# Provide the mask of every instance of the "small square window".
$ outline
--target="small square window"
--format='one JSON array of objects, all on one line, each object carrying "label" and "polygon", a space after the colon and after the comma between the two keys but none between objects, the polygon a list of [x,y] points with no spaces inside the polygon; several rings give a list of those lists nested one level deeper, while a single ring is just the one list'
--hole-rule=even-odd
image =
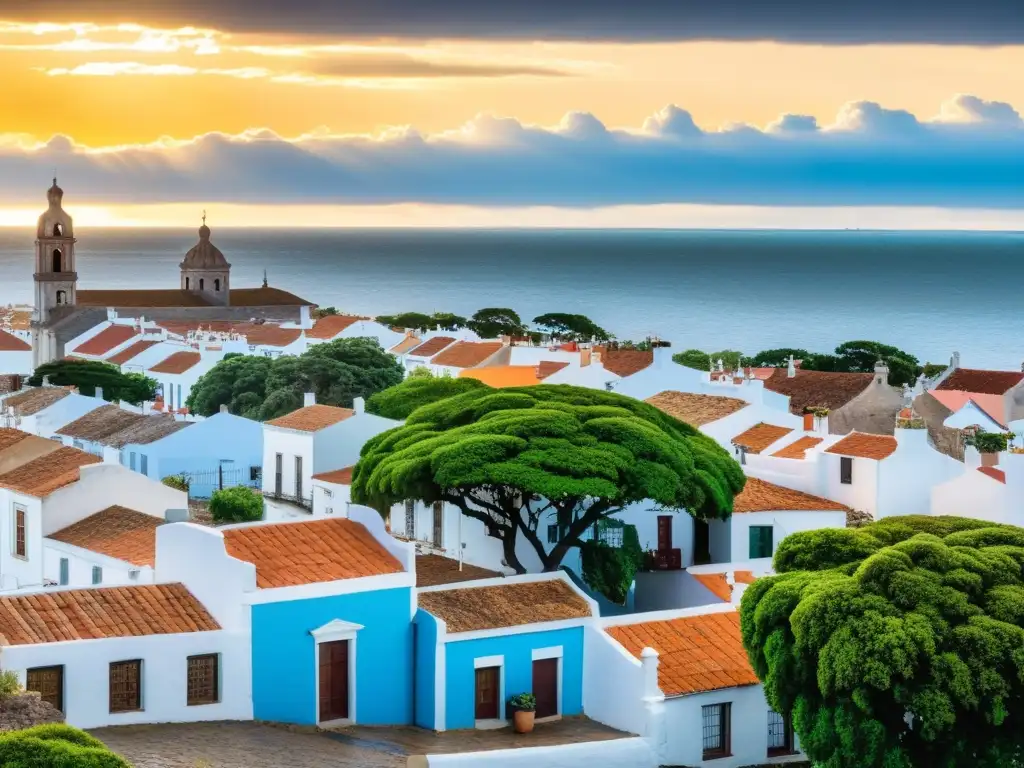
[{"label": "small square window", "polygon": [[142,660],[112,662],[109,667],[109,709],[111,713],[135,711],[141,710]]},{"label": "small square window", "polygon": [[219,654],[205,654],[203,655],[191,656],[187,658],[187,706],[193,706],[217,703],[219,699]]},{"label": "small square window", "polygon": [[773,526],[751,526],[749,529],[749,559],[767,558],[772,556],[773,552]]},{"label": "small square window", "polygon": [[559,526],[556,524],[549,524],[547,527],[547,543],[552,544],[556,544],[558,541],[558,534]]},{"label": "small square window", "polygon": [[69,581],[69,558],[60,558],[60,564],[59,583],[62,587],[68,585]]},{"label": "small square window", "polygon": [[97,585],[101,584],[103,579],[103,571],[102,567],[98,566],[92,566],[92,584]]},{"label": "small square window", "polygon": [[702,734],[703,760],[709,760],[727,757],[731,755],[731,725],[730,721],[731,711],[731,703],[702,706]]}]

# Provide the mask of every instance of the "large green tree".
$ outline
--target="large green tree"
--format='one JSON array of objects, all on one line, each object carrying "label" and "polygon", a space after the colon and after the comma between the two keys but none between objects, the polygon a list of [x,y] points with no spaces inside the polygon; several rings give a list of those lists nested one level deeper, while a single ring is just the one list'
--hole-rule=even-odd
[{"label": "large green tree", "polygon": [[69,358],[43,364],[36,368],[28,383],[32,386],[40,386],[45,376],[50,384],[62,386],[75,385],[82,395],[95,396],[97,387],[103,389],[103,399],[114,402],[121,400],[137,405],[154,399],[158,382],[140,373],[122,373],[118,367],[101,361],[83,360]]},{"label": "large green tree", "polygon": [[320,404],[350,407],[355,397],[367,398],[402,381],[403,369],[394,357],[383,350],[375,339],[358,337],[317,344],[300,356],[282,356],[275,359],[254,356],[226,357],[200,378],[191,390],[187,403],[191,412],[206,416],[216,413],[223,403],[234,414],[260,420],[272,419],[301,407],[304,393],[313,392]]},{"label": "large green tree", "polygon": [[894,517],[856,529],[822,530],[792,534],[779,544],[774,563],[777,576],[760,579],[746,590],[741,603],[741,630],[748,655],[774,711],[791,713],[802,749],[821,768],[992,768],[1021,765],[1024,736],[1024,528],[953,517]]},{"label": "large green tree", "polygon": [[466,377],[434,376],[424,368],[425,374],[413,374],[397,385],[377,393],[367,400],[366,408],[368,412],[390,419],[405,420],[413,411],[422,406],[475,389],[487,388],[486,384],[477,379]]},{"label": "large green tree", "polygon": [[803,360],[801,367],[807,370],[874,373],[876,363],[881,360],[889,367],[889,383],[895,386],[912,385],[923,369],[916,357],[893,346],[871,341],[858,340],[843,343],[836,347],[834,354],[812,354]]},{"label": "large green tree", "polygon": [[[501,540],[506,562],[520,573],[525,570],[516,553],[516,537],[523,536],[547,570],[557,569],[569,549],[581,545],[581,536],[597,522],[635,502],[647,501],[666,509],[685,509],[697,518],[725,518],[731,514],[733,495],[741,490],[745,481],[741,468],[714,440],[646,403],[614,393],[561,385],[501,389],[477,389],[418,408],[410,414],[405,424],[367,441],[353,475],[352,499],[382,510],[409,498],[450,502],[467,516],[482,521],[488,534]],[[547,548],[540,530],[542,521],[557,521],[557,543]]]},{"label": "large green tree", "polygon": [[755,367],[787,367],[791,358],[797,361],[803,361],[809,359],[812,355],[809,351],[799,348],[778,348],[774,349],[764,350],[752,356],[749,364]]},{"label": "large green tree", "polygon": [[607,341],[611,338],[610,334],[587,317],[580,314],[558,313],[547,313],[534,318],[533,323],[553,338],[561,340],[585,342],[594,340],[599,341]]},{"label": "large green tree", "polygon": [[520,337],[526,335],[527,330],[519,315],[514,310],[507,308],[485,308],[477,311],[466,323],[467,327],[483,338],[492,339],[504,336]]}]

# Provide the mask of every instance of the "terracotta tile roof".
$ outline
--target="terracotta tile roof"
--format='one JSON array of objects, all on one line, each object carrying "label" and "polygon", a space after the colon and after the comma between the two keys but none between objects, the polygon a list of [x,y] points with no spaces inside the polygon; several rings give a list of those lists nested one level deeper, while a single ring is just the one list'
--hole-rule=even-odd
[{"label": "terracotta tile roof", "polygon": [[31,351],[31,345],[8,331],[0,329],[0,351]]},{"label": "terracotta tile roof", "polygon": [[788,428],[761,422],[733,438],[732,443],[746,449],[748,453],[758,454],[780,439],[794,430]]},{"label": "terracotta tile roof", "polygon": [[4,410],[9,406],[13,406],[17,414],[24,416],[33,415],[55,403],[71,394],[69,390],[62,387],[49,386],[47,387],[36,387],[24,390],[6,397],[2,402]]},{"label": "terracotta tile roof", "polygon": [[502,349],[503,344],[499,342],[476,342],[462,341],[451,346],[432,358],[430,362],[435,365],[449,366],[460,368],[471,368],[482,363]]},{"label": "terracotta tile roof", "polygon": [[449,633],[509,627],[586,617],[591,615],[590,605],[560,578],[543,581],[516,583],[505,585],[459,588],[418,593],[419,606],[446,623]]},{"label": "terracotta tile roof", "polygon": [[502,365],[498,366],[487,366],[479,368],[465,368],[459,372],[459,377],[474,378],[494,388],[532,386],[541,383],[541,379],[537,376],[537,367],[530,365]]},{"label": "terracotta tile roof", "polygon": [[789,379],[787,368],[774,369],[773,374],[765,380],[765,388],[790,397],[790,411],[795,414],[803,414],[806,408],[824,407],[830,410],[837,410],[851,401],[871,384],[874,378],[873,373],[852,373],[811,371],[797,368],[795,377]]},{"label": "terracotta tile roof", "polygon": [[29,433],[13,428],[2,427],[0,430],[0,451],[3,451],[19,443],[29,437]]},{"label": "terracotta tile roof", "polygon": [[89,441],[98,441],[147,418],[146,416],[125,410],[114,404],[109,404],[97,408],[57,430],[56,434]]},{"label": "terracotta tile roof", "polygon": [[78,481],[81,467],[102,462],[102,458],[74,448],[62,447],[57,450],[28,462],[0,476],[0,487],[4,487],[26,495],[42,498],[59,489]]},{"label": "terracotta tile roof", "polygon": [[354,466],[350,466],[343,468],[312,475],[312,478],[326,482],[343,485],[351,485]]},{"label": "terracotta tile roof", "polygon": [[756,578],[751,571],[744,571],[734,571],[734,580],[736,583],[747,584],[747,585],[752,584],[756,581]]},{"label": "terracotta tile roof", "polygon": [[111,325],[96,335],[74,348],[73,353],[77,355],[103,356],[113,349],[135,337],[138,333],[136,327],[124,325]]},{"label": "terracotta tile roof", "polygon": [[[177,307],[197,307],[216,306],[199,294],[179,289],[130,289],[128,290],[81,290],[76,293],[76,303],[81,306],[146,308]],[[247,289],[230,289],[229,302],[231,306],[240,307],[273,306],[314,306],[313,303],[280,289],[269,287]]]},{"label": "terracotta tile roof", "polygon": [[696,580],[722,601],[727,602],[731,602],[732,596],[732,588],[729,584],[725,573],[710,573],[706,574],[691,574]]},{"label": "terracotta tile roof", "polygon": [[652,350],[616,349],[609,349],[605,347],[596,347],[592,350],[601,354],[601,363],[605,369],[621,377],[626,377],[634,374],[650,366],[654,358]]},{"label": "terracotta tile roof", "polygon": [[393,354],[403,354],[408,352],[418,346],[422,343],[421,339],[414,336],[408,336],[396,345],[391,347],[389,351]]},{"label": "terracotta tile roof", "polygon": [[1005,471],[996,467],[980,466],[982,467],[978,467],[978,471],[1002,483],[1006,484],[1006,476]]},{"label": "terracotta tile roof", "polygon": [[359,321],[366,319],[358,316],[340,315],[328,315],[318,319],[312,328],[306,332],[307,338],[316,339],[332,339],[347,328]]},{"label": "terracotta tile roof", "polygon": [[685,393],[673,391],[663,391],[647,399],[646,402],[658,408],[669,415],[697,427],[707,424],[737,412],[748,405],[746,401],[736,398],[702,394]]},{"label": "terracotta tile roof", "polygon": [[542,380],[559,371],[569,366],[569,363],[564,361],[553,361],[541,360],[537,366],[537,377]]},{"label": "terracotta tile roof", "polygon": [[460,571],[458,561],[454,559],[435,554],[425,554],[416,556],[416,586],[420,587],[450,584],[473,580],[500,577],[501,573],[465,563]]},{"label": "terracotta tile roof", "polygon": [[229,299],[231,306],[238,306],[253,307],[260,306],[315,306],[315,304],[282,289],[271,287],[231,289]]},{"label": "terracotta tile roof", "polygon": [[255,564],[258,588],[276,588],[403,572],[402,566],[362,524],[345,518],[332,518],[305,522],[247,526],[223,530],[227,552],[230,556]]},{"label": "terracotta tile roof", "polygon": [[164,523],[162,519],[120,506],[111,506],[63,529],[51,534],[47,538],[85,549],[139,566],[155,566],[156,529]]},{"label": "terracotta tile roof", "polygon": [[148,415],[124,428],[99,440],[102,444],[117,448],[121,448],[129,444],[146,445],[166,437],[194,424],[196,422],[178,421],[170,415]]},{"label": "terracotta tile roof", "polygon": [[676,696],[758,684],[758,679],[751,667],[741,639],[738,613],[734,611],[608,627],[605,631],[637,659],[645,647],[650,647],[659,652],[658,680],[660,689],[667,696]]},{"label": "terracotta tile roof", "polygon": [[200,352],[186,351],[179,351],[173,353],[169,356],[150,368],[148,372],[162,374],[180,374],[186,372],[200,362],[202,358]]},{"label": "terracotta tile roof", "polygon": [[170,634],[220,630],[219,626],[201,603],[181,584],[161,584],[52,591],[27,595],[0,597],[0,636],[9,645],[27,645],[65,641]]},{"label": "terracotta tile roof", "polygon": [[884,459],[894,453],[897,447],[897,442],[895,438],[890,436],[861,433],[853,432],[827,449],[826,452],[841,455],[879,460]]},{"label": "terracotta tile roof", "polygon": [[310,406],[306,406],[290,413],[264,423],[271,426],[306,432],[315,432],[343,421],[355,415],[355,410],[325,405],[316,404]]},{"label": "terracotta tile roof", "polygon": [[975,369],[958,368],[935,388],[939,390],[957,390],[982,394],[1001,395],[1024,380],[1024,372],[1014,371],[999,371]]},{"label": "terracotta tile roof", "polygon": [[437,336],[429,339],[410,351],[408,355],[418,357],[431,357],[440,352],[445,348],[456,341],[455,337],[441,336]]},{"label": "terracotta tile roof", "polygon": [[991,419],[1001,426],[1006,427],[1007,423],[1006,411],[1003,394],[991,394],[953,390],[930,389],[928,393],[954,414],[970,402],[972,403]]},{"label": "terracotta tile roof", "polygon": [[141,340],[134,343],[110,357],[106,358],[106,362],[117,365],[122,365],[151,347],[160,343],[160,340]]},{"label": "terracotta tile roof", "polygon": [[773,484],[754,477],[747,477],[744,488],[734,499],[734,513],[764,512],[771,511],[847,511],[847,507],[837,502]]},{"label": "terracotta tile roof", "polygon": [[275,323],[241,322],[219,320],[193,321],[172,321],[160,321],[159,325],[172,334],[182,337],[188,337],[189,333],[210,332],[243,336],[250,345],[281,347],[287,346],[300,338],[302,334],[302,328],[284,328]]},{"label": "terracotta tile roof", "polygon": [[774,457],[803,460],[806,456],[806,452],[823,442],[823,438],[808,436],[803,436],[786,446],[772,454]]}]

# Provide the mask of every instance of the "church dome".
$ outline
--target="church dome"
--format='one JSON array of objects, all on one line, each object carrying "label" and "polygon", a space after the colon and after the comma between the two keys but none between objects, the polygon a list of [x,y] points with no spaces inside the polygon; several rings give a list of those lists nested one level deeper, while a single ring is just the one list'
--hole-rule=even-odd
[{"label": "church dome", "polygon": [[230,265],[222,253],[210,240],[211,229],[204,223],[199,230],[199,242],[187,252],[179,267],[184,270],[210,270],[229,269]]},{"label": "church dome", "polygon": [[47,191],[47,198],[51,207],[58,207],[61,205],[63,196],[63,190],[58,186],[56,177],[54,177],[52,185]]}]

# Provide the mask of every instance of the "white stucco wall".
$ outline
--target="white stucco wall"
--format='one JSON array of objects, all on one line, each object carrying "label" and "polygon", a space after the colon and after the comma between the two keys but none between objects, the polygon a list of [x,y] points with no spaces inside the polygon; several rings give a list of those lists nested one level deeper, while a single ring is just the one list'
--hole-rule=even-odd
[{"label": "white stucco wall", "polygon": [[613,740],[510,749],[421,756],[412,756],[409,761],[409,768],[445,768],[449,766],[453,768],[592,768],[655,768],[658,764],[655,754],[646,740],[641,738],[625,738]]},{"label": "white stucco wall", "polygon": [[931,510],[932,488],[958,476],[963,472],[964,464],[932,448],[927,441],[927,430],[895,430],[899,446],[895,453],[880,463],[878,474],[878,500],[877,519],[891,516],[929,514]]},{"label": "white stucco wall", "polygon": [[314,442],[313,433],[281,429],[264,424],[262,486],[265,493],[274,493],[276,485],[276,454],[282,454],[282,470],[281,493],[286,496],[294,496],[296,489],[296,475],[295,456],[302,457],[302,496],[308,497],[311,487],[311,479],[313,472],[313,452]]},{"label": "white stucco wall", "polygon": [[0,351],[0,371],[7,373],[29,375],[33,370],[33,354],[30,348],[29,350],[13,351]]},{"label": "white stucco wall", "polygon": [[71,393],[50,406],[32,415],[23,417],[18,428],[24,431],[46,438],[51,438],[57,430],[96,409],[106,404],[103,400],[93,397],[88,397],[75,393]]},{"label": "white stucco wall", "polygon": [[757,526],[771,526],[773,530],[773,556],[783,538],[796,532],[829,528],[846,528],[846,513],[842,511],[823,511],[785,511],[755,512],[734,514],[730,519],[731,529],[731,554],[729,562],[738,562],[750,560],[749,543],[749,528]]},{"label": "white stucco wall", "polygon": [[593,624],[584,629],[584,671],[583,704],[586,715],[593,720],[629,733],[644,734],[647,727],[647,720],[641,701],[644,694],[644,680],[641,662],[608,636],[599,625]]},{"label": "white stucco wall", "polygon": [[[5,591],[43,585],[44,559],[42,539],[43,520],[41,512],[42,506],[41,500],[0,488],[0,589]],[[24,509],[26,528],[25,532],[26,554],[22,557],[15,554],[15,526],[16,512],[19,508]]]},{"label": "white stucco wall", "polygon": [[[64,665],[64,706],[68,724],[81,728],[88,728],[145,723],[234,720],[252,719],[250,656],[248,635],[216,631],[94,640],[84,640],[0,648],[0,664],[6,670],[15,670],[24,683],[28,668],[57,665]],[[109,663],[134,659],[142,659],[142,711],[109,713]],[[220,703],[198,706],[187,706],[187,656],[219,653]]]},{"label": "white stucco wall", "polygon": [[60,584],[61,559],[67,559],[69,569],[67,586],[76,587],[93,586],[93,567],[100,567],[102,571],[101,585],[108,586],[154,583],[154,570],[148,566],[139,566],[49,538],[43,538],[44,560],[44,578]]}]

